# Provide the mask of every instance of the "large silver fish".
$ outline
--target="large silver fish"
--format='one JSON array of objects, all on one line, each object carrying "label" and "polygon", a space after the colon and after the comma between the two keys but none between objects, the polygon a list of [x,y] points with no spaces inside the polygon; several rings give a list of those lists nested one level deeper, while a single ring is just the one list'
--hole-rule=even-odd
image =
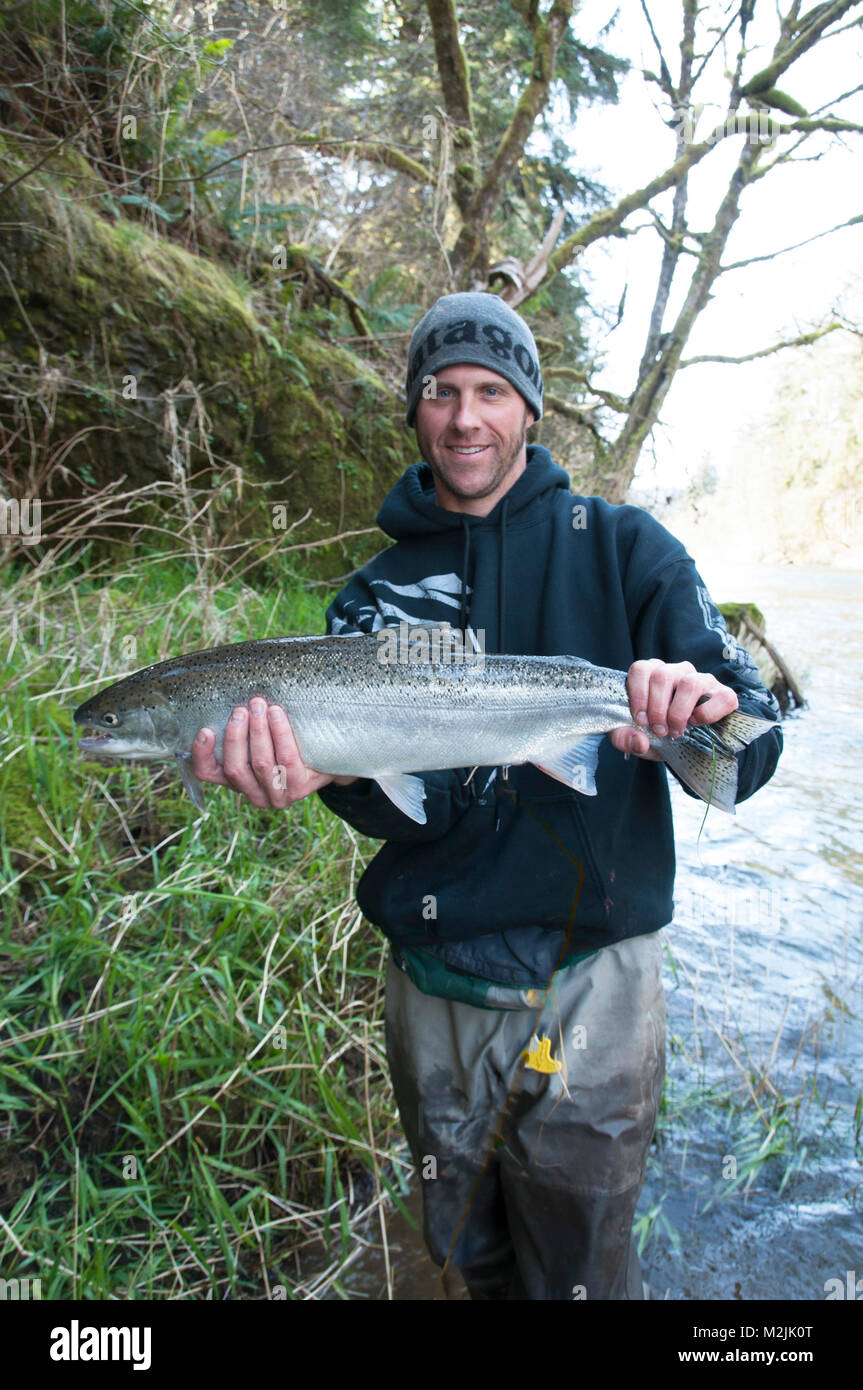
[{"label": "large silver fish", "polygon": [[[85,755],[113,759],[176,760],[194,803],[204,810],[203,789],[191,768],[190,751],[196,732],[205,725],[216,729],[215,757],[220,760],[224,732],[233,707],[258,695],[283,706],[289,717],[303,762],[322,773],[374,779],[405,814],[424,824],[424,784],[415,772],[461,767],[533,764],[586,796],[598,794],[594,776],[601,736],[616,727],[633,725],[623,672],[599,667],[572,656],[487,655],[462,649],[457,632],[435,648],[434,633],[411,629],[406,643],[395,628],[372,634],[267,639],[203,650],[144,668],[108,687],[74,711],[75,724],[98,732],[77,742]],[[734,712],[711,726],[690,727],[678,741],[648,733],[651,744],[688,787],[711,804],[733,814],[737,785],[736,753],[773,726],[772,722]]]}]

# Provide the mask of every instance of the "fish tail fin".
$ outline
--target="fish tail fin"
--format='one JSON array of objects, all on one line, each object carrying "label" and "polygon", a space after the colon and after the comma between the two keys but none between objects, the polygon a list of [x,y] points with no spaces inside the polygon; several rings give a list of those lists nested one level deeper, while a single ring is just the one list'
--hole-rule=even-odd
[{"label": "fish tail fin", "polygon": [[666,739],[657,742],[656,746],[662,757],[684,784],[704,801],[734,815],[739,773],[736,754],[777,724],[773,722],[735,711],[710,726],[690,726],[682,738],[674,741]]},{"label": "fish tail fin", "polygon": [[595,779],[599,749],[604,738],[604,733],[584,737],[565,749],[536,755],[532,760],[539,769],[568,787],[590,796],[598,795]]},{"label": "fish tail fin", "polygon": [[726,716],[709,727],[729,752],[734,753],[740,751],[769,730],[778,727],[774,721],[766,720],[737,711]]},{"label": "fish tail fin", "polygon": [[691,730],[676,742],[666,738],[657,744],[657,751],[685,786],[706,802],[731,814],[735,814],[738,773],[736,758],[720,743],[709,738],[703,741],[691,735]]}]

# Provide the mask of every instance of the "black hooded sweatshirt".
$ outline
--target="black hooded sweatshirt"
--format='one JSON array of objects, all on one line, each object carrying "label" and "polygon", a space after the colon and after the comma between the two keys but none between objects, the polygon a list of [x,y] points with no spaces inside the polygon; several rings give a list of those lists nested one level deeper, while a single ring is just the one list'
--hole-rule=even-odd
[{"label": "black hooded sweatshirt", "polygon": [[[400,965],[406,956],[434,964],[432,992],[455,998],[470,997],[445,983],[462,975],[518,990],[545,985],[555,969],[615,941],[656,930],[671,921],[675,861],[672,820],[665,764],[621,754],[602,739],[592,798],[571,790],[533,766],[425,772],[427,823],[419,825],[400,812],[372,780],[321,789],[324,803],[363,834],[387,841],[359,881],[357,900],[366,917],[390,938]],[[437,507],[431,470],[423,463],[410,467],[385,499],[377,522],[396,542],[353,577],[327,610],[328,632],[373,631],[402,622],[446,622],[484,632],[485,653],[578,656],[600,666],[626,671],[635,659],[687,660],[737,691],[740,711],[778,721],[777,701],[764,689],[752,658],[731,636],[684,547],[644,510],[571,494],[569,478],[542,446],[528,446],[526,470],[488,516],[478,517]],[[783,742],[778,727],[739,753],[738,802],[750,796],[772,776]]]}]

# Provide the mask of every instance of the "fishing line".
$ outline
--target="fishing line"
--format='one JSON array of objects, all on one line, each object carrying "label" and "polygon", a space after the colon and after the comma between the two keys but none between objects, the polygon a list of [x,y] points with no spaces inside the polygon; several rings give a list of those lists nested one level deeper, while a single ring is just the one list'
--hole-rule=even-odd
[{"label": "fishing line", "polygon": [[[712,760],[712,774],[705,812],[701,823],[696,841],[696,850],[699,850],[701,836],[705,825],[708,813],[711,808],[714,788],[716,779],[717,763],[717,757],[715,745],[711,748]],[[700,857],[699,852],[699,862],[701,862]]]}]

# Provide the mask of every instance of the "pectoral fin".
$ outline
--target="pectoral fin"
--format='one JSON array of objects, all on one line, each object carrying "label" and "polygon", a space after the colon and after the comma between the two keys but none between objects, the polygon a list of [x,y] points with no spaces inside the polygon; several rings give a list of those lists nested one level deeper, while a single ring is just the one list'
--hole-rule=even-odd
[{"label": "pectoral fin", "polygon": [[190,754],[185,753],[176,753],[176,760],[185,788],[196,807],[205,814],[207,814],[205,804],[203,787],[192,767]]}]

